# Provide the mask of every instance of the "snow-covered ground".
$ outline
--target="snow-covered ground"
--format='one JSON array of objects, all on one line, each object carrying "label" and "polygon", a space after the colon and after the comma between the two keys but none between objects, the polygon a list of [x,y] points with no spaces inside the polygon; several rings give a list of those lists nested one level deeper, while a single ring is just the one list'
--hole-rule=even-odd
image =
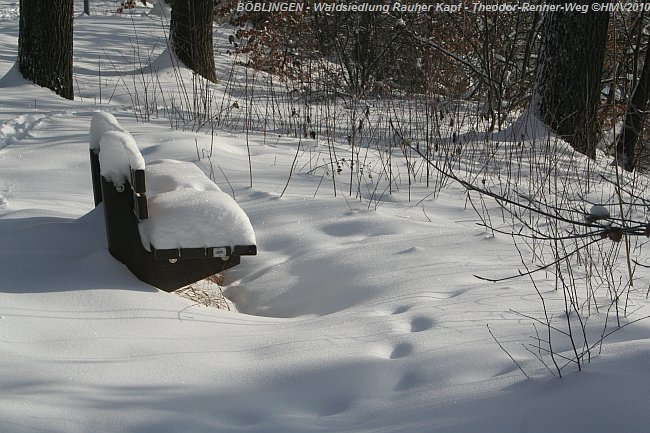
[{"label": "snow-covered ground", "polygon": [[[581,372],[568,366],[562,379],[552,376],[535,357],[522,348],[535,332],[532,322],[512,310],[539,317],[541,307],[538,295],[528,281],[483,282],[472,275],[505,276],[518,272],[519,256],[507,236],[493,236],[476,225],[477,216],[466,204],[464,190],[453,183],[436,195],[422,187],[385,194],[380,204],[350,197],[348,171],[338,176],[336,198],[329,177],[305,167],[329,152],[317,141],[216,129],[213,135],[172,130],[163,108],[146,123],[137,122],[128,83],[148,83],[141,65],[130,64],[136,27],[139,47],[156,67],[161,94],[172,95],[178,83],[166,54],[160,19],[103,15],[75,19],[75,101],[64,100],[22,79],[13,67],[17,48],[17,1],[0,1],[0,366],[0,432],[283,432],[639,432],[648,430],[647,391],[650,387],[650,335],[648,322],[637,322],[610,337]],[[100,109],[113,113],[124,128],[132,133],[146,161],[173,159],[194,163],[209,175],[249,214],[260,252],[224,274],[224,291],[235,307],[230,312],[207,307],[141,283],[107,252],[102,213],[94,209],[88,155],[89,127],[93,111]],[[218,76],[226,76],[231,70],[227,31],[216,31]],[[488,327],[529,376],[528,380],[489,334]],[[572,357],[567,339],[558,339],[554,350]],[[556,296],[551,287],[540,286],[549,300]],[[298,164],[293,161],[299,141]]]}]

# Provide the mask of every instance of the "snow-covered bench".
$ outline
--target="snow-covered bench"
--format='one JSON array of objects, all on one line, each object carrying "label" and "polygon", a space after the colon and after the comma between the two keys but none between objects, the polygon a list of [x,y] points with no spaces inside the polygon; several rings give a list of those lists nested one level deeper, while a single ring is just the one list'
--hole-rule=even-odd
[{"label": "snow-covered bench", "polygon": [[116,119],[110,113],[96,112],[93,116],[90,129],[90,154],[95,206],[103,203],[109,252],[124,264],[140,279],[163,290],[172,291],[237,265],[242,255],[255,255],[257,251],[254,232],[248,217],[232,198],[223,192],[194,164],[172,160],[151,161],[147,166],[132,136],[120,126]]}]

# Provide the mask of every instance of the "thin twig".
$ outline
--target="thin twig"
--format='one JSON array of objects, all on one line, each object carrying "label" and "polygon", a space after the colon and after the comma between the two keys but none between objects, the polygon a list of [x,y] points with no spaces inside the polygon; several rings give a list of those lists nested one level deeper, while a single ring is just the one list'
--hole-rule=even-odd
[{"label": "thin twig", "polygon": [[487,326],[488,331],[494,340],[498,345],[507,355],[516,365],[522,373],[527,379],[531,379],[530,378],[526,373],[521,366],[512,356],[501,344],[492,332],[489,326],[489,324],[485,325]]}]

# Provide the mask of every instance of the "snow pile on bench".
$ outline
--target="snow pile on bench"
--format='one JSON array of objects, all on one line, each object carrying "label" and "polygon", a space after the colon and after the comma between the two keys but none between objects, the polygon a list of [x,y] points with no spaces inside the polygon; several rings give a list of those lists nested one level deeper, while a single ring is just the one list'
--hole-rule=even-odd
[{"label": "snow pile on bench", "polygon": [[240,245],[256,245],[256,240],[252,226],[246,214],[232,198],[226,194],[195,165],[191,163],[172,160],[162,160],[147,164],[146,177],[149,218],[140,222],[139,229],[142,242],[146,250],[151,251],[150,245],[157,249],[196,248],[220,247]]},{"label": "snow pile on bench", "polygon": [[89,140],[91,149],[98,151],[100,147],[100,139],[105,132],[114,131],[119,131],[130,135],[118,122],[116,118],[111,113],[97,111],[93,113],[89,132],[90,138]]},{"label": "snow pile on bench", "polygon": [[102,134],[99,141],[100,150],[99,155],[102,176],[117,186],[123,185],[131,176],[131,170],[145,170],[145,162],[139,150],[135,141],[131,135],[125,132],[117,131],[109,131]]}]

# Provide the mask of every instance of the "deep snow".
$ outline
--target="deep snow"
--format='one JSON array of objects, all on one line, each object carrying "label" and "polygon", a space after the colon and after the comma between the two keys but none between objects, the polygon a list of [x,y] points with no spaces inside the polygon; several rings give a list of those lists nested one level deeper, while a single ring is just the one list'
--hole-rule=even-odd
[{"label": "deep snow", "polygon": [[[534,331],[531,323],[510,310],[539,314],[540,307],[536,291],[524,280],[490,284],[472,276],[515,274],[520,260],[508,237],[492,236],[476,225],[476,214],[466,207],[464,191],[455,184],[415,206],[430,190],[387,193],[378,209],[346,195],[346,175],[340,176],[337,196],[321,184],[321,173],[294,173],[283,195],[299,139],[216,130],[212,161],[198,151],[212,148],[210,135],[172,130],[164,117],[137,123],[126,87],[142,70],[116,51],[126,50],[136,25],[141,46],[152,52],[152,60],[165,49],[159,18],[107,16],[78,17],[75,23],[75,77],[78,88],[76,101],[66,101],[21,79],[12,67],[16,54],[18,24],[13,1],[0,1],[0,143],[0,364],[0,429],[4,432],[409,432],[635,432],[647,430],[650,347],[648,324],[642,321],[613,335],[583,372],[567,369],[564,379],[555,378],[521,346]],[[164,158],[194,163],[236,199],[251,220],[260,252],[226,273],[224,291],[238,311],[216,310],[158,290],[140,282],[107,252],[101,209],[94,209],[88,157],[89,127],[94,110],[111,111],[125,129],[131,132],[147,163]],[[229,74],[232,57],[226,54],[227,31],[216,31],[219,76]],[[173,93],[177,81],[167,59],[158,70],[167,95]],[[488,333],[487,325],[532,378],[526,379]],[[319,143],[303,143],[302,163],[324,151]],[[118,62],[112,70],[105,59],[101,79],[98,75],[99,56]],[[247,144],[251,153],[253,184],[250,188]],[[556,350],[569,354],[568,343],[558,340]],[[550,300],[555,296],[551,287],[541,287]]]}]

